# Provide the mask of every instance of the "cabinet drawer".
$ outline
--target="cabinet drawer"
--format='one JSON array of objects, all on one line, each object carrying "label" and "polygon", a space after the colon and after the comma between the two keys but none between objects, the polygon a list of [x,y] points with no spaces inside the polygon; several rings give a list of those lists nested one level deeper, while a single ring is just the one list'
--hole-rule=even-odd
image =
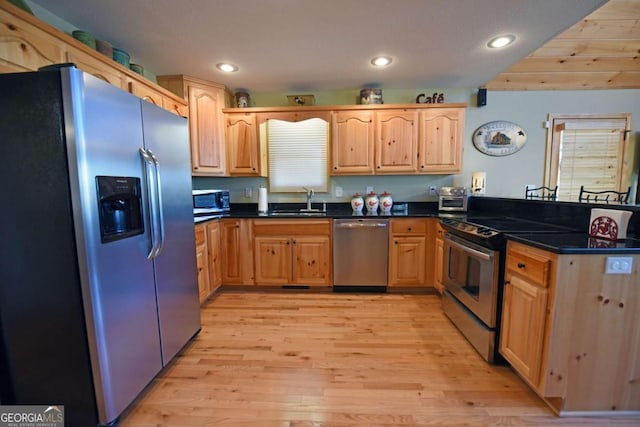
[{"label": "cabinet drawer", "polygon": [[195,236],[196,246],[199,246],[205,244],[205,228],[203,225],[199,225],[195,227]]},{"label": "cabinet drawer", "polygon": [[551,261],[547,258],[527,250],[523,250],[518,246],[509,246],[506,258],[506,269],[516,274],[526,277],[536,284],[542,287],[548,287],[549,273]]},{"label": "cabinet drawer", "polygon": [[391,219],[391,234],[425,234],[427,231],[427,220],[423,219]]},{"label": "cabinet drawer", "polygon": [[255,236],[282,236],[305,235],[330,235],[331,231],[331,225],[330,220],[324,219],[320,220],[304,219],[291,220],[269,219],[258,219],[253,221],[253,230]]}]

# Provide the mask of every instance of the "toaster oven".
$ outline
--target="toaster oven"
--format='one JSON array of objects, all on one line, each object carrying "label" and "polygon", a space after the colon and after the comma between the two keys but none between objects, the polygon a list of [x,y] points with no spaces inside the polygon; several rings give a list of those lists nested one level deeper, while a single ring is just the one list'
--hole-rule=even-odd
[{"label": "toaster oven", "polygon": [[441,187],[439,194],[439,211],[452,211],[465,212],[467,211],[468,195],[467,187]]}]

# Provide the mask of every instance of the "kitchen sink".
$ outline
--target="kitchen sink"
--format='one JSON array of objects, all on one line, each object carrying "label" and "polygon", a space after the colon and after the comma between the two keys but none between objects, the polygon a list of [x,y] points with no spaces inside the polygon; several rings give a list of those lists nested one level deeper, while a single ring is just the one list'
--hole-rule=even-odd
[{"label": "kitchen sink", "polygon": [[304,210],[275,210],[268,215],[273,216],[279,216],[302,217],[326,217],[326,211],[319,211],[312,210],[314,211]]}]

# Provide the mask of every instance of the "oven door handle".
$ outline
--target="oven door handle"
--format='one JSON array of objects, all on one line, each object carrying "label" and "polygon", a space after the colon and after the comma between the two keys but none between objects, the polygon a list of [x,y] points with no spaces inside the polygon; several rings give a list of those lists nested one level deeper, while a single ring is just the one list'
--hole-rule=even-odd
[{"label": "oven door handle", "polygon": [[493,259],[493,255],[488,254],[466,246],[454,240],[450,237],[447,237],[446,240],[450,245],[455,247],[459,249],[476,257],[486,261],[490,261]]}]

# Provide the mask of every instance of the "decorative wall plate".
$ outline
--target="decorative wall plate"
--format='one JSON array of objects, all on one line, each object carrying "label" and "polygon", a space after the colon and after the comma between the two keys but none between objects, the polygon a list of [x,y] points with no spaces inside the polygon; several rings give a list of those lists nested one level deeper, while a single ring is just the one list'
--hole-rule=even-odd
[{"label": "decorative wall plate", "polygon": [[493,121],[484,124],[477,129],[473,135],[473,144],[482,153],[493,156],[504,156],[512,154],[520,150],[526,142],[527,138],[526,134],[520,126],[514,123],[506,121]]}]

